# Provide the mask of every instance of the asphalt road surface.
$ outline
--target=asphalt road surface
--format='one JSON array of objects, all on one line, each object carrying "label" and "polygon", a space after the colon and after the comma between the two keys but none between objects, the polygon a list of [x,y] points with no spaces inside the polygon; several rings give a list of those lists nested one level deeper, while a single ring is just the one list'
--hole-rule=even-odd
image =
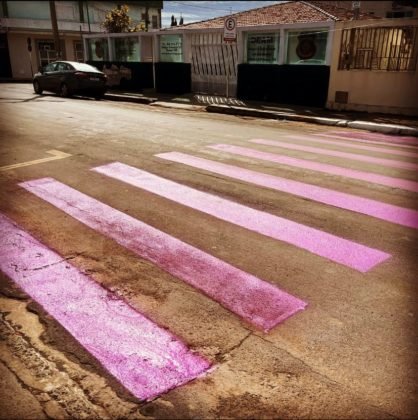
[{"label": "asphalt road surface", "polygon": [[30,84],[1,84],[0,89],[0,418],[394,418],[418,417],[417,383],[418,139],[385,136],[353,130],[205,113],[200,111],[34,94]]}]

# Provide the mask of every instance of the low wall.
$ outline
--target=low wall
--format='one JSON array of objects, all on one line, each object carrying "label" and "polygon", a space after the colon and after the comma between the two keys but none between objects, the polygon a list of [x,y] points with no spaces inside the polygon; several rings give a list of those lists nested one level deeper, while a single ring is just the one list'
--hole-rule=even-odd
[{"label": "low wall", "polygon": [[238,67],[238,76],[237,97],[241,99],[265,101],[287,104],[321,107],[325,106],[327,98],[330,71],[328,66],[316,65],[266,65],[240,64]]},{"label": "low wall", "polygon": [[[140,91],[144,89],[153,88],[153,64],[149,62],[116,62],[88,61],[87,63],[92,65],[107,74],[107,84],[110,89],[121,89],[134,92]],[[176,63],[158,62],[154,64],[155,66],[155,88],[158,93],[163,93],[182,94],[191,92],[191,65],[187,63]]]},{"label": "low wall", "polygon": [[[329,90],[327,102],[327,108],[335,110],[347,110],[409,115],[418,115],[418,64],[412,71],[401,71],[369,69],[361,69],[339,70],[339,61],[344,29],[377,27],[381,28],[412,27],[418,27],[418,18],[409,19],[384,19],[365,21],[355,21],[337,22],[334,37],[331,64],[332,71],[330,77]],[[385,51],[390,52],[390,44],[384,44]],[[379,46],[378,44],[371,44],[376,52]],[[416,50],[415,57],[415,63],[418,55]],[[418,38],[414,41],[418,43]]]},{"label": "low wall", "polygon": [[[331,76],[327,108],[337,110],[348,110],[372,112],[407,115],[418,115],[418,72],[404,72],[361,70],[352,70],[346,71],[342,70],[334,72]],[[347,92],[347,103],[340,103],[336,101],[336,92]]]},{"label": "low wall", "polygon": [[156,76],[156,91],[160,93],[183,94],[191,92],[191,63],[186,63],[159,62],[155,64]]},{"label": "low wall", "polygon": [[109,88],[128,90],[128,91],[137,92],[147,88],[153,88],[153,76],[152,63],[126,62],[121,62],[87,61],[87,63],[92,65],[105,73],[108,77],[107,84]]}]

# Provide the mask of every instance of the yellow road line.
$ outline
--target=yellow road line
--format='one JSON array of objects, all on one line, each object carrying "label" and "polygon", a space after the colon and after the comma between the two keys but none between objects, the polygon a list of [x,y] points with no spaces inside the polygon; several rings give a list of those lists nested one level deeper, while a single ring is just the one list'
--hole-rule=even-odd
[{"label": "yellow road line", "polygon": [[72,155],[67,153],[56,150],[48,150],[50,151],[45,152],[54,156],[50,157],[49,157],[30,161],[16,164],[9,165],[1,167],[0,166],[0,171],[4,171],[17,168],[33,165],[50,161],[60,159],[66,158],[72,156]]}]

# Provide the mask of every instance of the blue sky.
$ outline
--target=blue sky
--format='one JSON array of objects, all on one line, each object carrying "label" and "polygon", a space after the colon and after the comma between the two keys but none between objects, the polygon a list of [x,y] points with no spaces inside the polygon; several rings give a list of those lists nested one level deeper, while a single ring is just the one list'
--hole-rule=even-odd
[{"label": "blue sky", "polygon": [[162,26],[165,27],[170,26],[171,20],[171,16],[174,15],[179,23],[181,14],[183,17],[185,24],[227,15],[233,13],[279,3],[282,1],[254,1],[250,0],[244,1],[192,1],[184,0],[182,1],[166,0],[163,2],[162,19]]}]

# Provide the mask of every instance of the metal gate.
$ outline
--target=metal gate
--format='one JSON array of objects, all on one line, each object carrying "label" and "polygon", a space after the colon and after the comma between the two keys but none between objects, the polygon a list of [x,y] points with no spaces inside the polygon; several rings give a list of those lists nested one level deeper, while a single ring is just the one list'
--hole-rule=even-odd
[{"label": "metal gate", "polygon": [[226,45],[223,41],[223,32],[211,33],[191,34],[192,76],[192,92],[220,95],[236,96],[237,80],[237,64],[238,52],[236,43]]}]

